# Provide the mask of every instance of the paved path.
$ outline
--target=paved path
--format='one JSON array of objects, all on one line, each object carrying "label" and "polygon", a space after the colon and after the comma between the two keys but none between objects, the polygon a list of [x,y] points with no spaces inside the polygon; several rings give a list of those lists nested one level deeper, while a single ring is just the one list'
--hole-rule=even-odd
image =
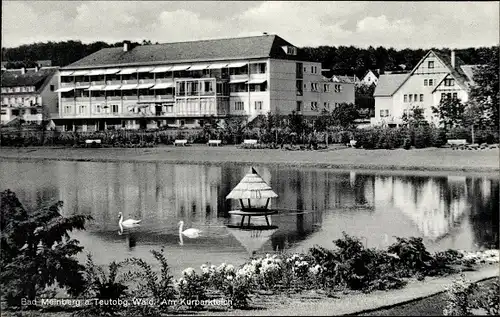
[{"label": "paved path", "polygon": [[198,145],[187,147],[162,146],[148,149],[110,148],[95,149],[34,147],[30,148],[12,148],[0,147],[0,159],[29,160],[57,160],[80,161],[114,162],[118,161],[133,162],[201,164],[213,164],[218,165],[228,162],[245,165],[252,164],[281,165],[305,168],[309,167],[320,168],[351,169],[362,170],[407,171],[424,173],[435,172],[445,173],[454,172],[467,172],[486,173],[498,176],[499,166],[499,149],[493,149],[477,151],[455,151],[448,148],[432,148],[409,150],[398,149],[394,150],[372,150],[332,147],[330,151],[293,151],[262,149],[240,149],[233,146],[215,147]]},{"label": "paved path", "polygon": [[[283,307],[260,310],[237,310],[226,312],[218,312],[213,315],[264,316],[262,315],[273,316],[321,316],[352,315],[377,309],[385,308],[434,295],[444,291],[447,286],[451,284],[454,279],[457,275],[435,278],[427,278],[423,281],[415,281],[410,283],[400,290],[382,291],[377,291],[367,294],[359,294],[351,295],[338,299],[324,299],[316,301],[305,301],[300,303],[296,303]],[[500,270],[498,263],[487,266],[477,271],[464,272],[466,279],[475,282],[488,278],[499,276]],[[199,315],[211,315],[213,314],[209,313]]]}]

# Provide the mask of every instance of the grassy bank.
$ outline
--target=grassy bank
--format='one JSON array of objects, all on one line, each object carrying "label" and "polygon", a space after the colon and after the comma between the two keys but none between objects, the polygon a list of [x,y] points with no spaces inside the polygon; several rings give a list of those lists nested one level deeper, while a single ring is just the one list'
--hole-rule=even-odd
[{"label": "grassy bank", "polygon": [[80,161],[111,162],[121,161],[126,162],[154,162],[204,164],[213,164],[218,165],[229,162],[243,164],[261,164],[323,168],[400,171],[469,172],[490,173],[500,171],[499,164],[499,149],[477,150],[467,151],[448,148],[433,148],[406,150],[401,149],[391,150],[367,150],[341,147],[337,146],[322,151],[291,151],[275,149],[242,149],[234,146],[214,147],[209,147],[204,144],[186,147],[163,146],[154,148],[112,148],[90,149],[53,147],[13,148],[4,147],[0,148],[0,159],[29,160],[57,160]]}]

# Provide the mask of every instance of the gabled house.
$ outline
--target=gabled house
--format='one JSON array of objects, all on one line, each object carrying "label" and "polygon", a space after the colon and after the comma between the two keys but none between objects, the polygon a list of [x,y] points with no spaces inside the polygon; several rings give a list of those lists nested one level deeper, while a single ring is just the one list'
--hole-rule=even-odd
[{"label": "gabled house", "polygon": [[8,70],[1,74],[1,102],[0,123],[5,124],[17,119],[27,122],[41,124],[43,121],[50,120],[52,115],[58,114],[58,95],[56,92],[58,85],[57,67],[37,68],[30,69]]},{"label": "gabled house", "polygon": [[391,126],[403,124],[402,118],[405,113],[410,113],[414,107],[422,108],[424,116],[428,122],[438,123],[438,119],[432,114],[432,107],[439,105],[441,98],[452,98],[459,99],[463,102],[468,101],[468,90],[471,83],[474,65],[466,65],[456,56],[454,51],[449,55],[430,50],[419,62],[410,73],[402,74],[386,74],[380,75],[378,83],[374,93],[375,103],[375,116],[370,123],[377,125],[381,124]]},{"label": "gabled house", "polygon": [[368,86],[373,85],[371,84],[377,85],[380,74],[379,70],[371,70],[369,69],[362,78],[361,80],[361,84],[368,85]]}]

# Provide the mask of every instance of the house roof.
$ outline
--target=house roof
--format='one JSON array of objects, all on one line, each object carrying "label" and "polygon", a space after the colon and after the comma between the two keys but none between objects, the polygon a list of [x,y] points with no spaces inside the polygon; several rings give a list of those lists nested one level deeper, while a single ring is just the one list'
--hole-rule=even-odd
[{"label": "house roof", "polygon": [[380,75],[377,85],[374,92],[374,97],[380,96],[392,96],[406,80],[410,76],[409,72],[405,74],[386,74]]},{"label": "house roof", "polygon": [[[378,84],[374,92],[374,96],[392,96],[406,81],[415,71],[426,58],[431,54],[433,54],[438,57],[441,61],[449,70],[451,74],[462,88],[466,89],[469,78],[463,68],[466,68],[473,65],[464,65],[464,62],[459,57],[455,57],[455,68],[452,67],[451,56],[446,54],[430,50],[417,64],[410,73],[404,74],[388,74],[380,75]],[[445,75],[440,82],[446,77]]]},{"label": "house roof", "polygon": [[99,66],[142,65],[154,65],[168,63],[211,61],[262,58],[266,57],[297,60],[298,56],[287,55],[281,46],[294,46],[275,34],[249,37],[206,40],[149,45],[145,45],[133,47],[126,52],[123,51],[123,47],[104,48],[65,67],[62,69],[70,69],[87,68]]},{"label": "house roof", "polygon": [[1,74],[1,87],[35,86],[37,90],[43,88],[57,71],[57,67],[51,67],[49,68],[42,68],[37,71],[33,70],[29,70],[24,74],[19,74],[21,73],[7,71]]},{"label": "house roof", "polygon": [[362,77],[364,79],[369,72],[372,72],[378,79],[380,76],[380,74],[378,70],[374,70],[368,69],[364,74]]},{"label": "house roof", "polygon": [[474,73],[473,72],[475,67],[481,66],[479,65],[461,65],[460,67],[463,72],[468,79],[468,80],[472,82],[473,80]]},{"label": "house roof", "polygon": [[237,186],[226,196],[226,199],[253,199],[272,198],[279,197],[272,189],[260,176],[253,167],[249,171],[243,178]]}]

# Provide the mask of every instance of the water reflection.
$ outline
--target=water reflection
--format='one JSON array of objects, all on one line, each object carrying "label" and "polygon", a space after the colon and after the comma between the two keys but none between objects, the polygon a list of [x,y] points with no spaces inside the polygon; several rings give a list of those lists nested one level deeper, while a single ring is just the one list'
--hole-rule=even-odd
[{"label": "water reflection", "polygon": [[[451,248],[476,249],[493,245],[498,247],[498,230],[499,182],[498,178],[490,178],[387,175],[314,169],[298,169],[262,166],[256,166],[257,171],[280,197],[272,200],[271,208],[283,208],[291,211],[271,216],[277,230],[260,234],[232,232],[226,226],[231,220],[228,211],[238,207],[238,202],[224,199],[246,173],[249,167],[226,164],[222,166],[182,165],[159,163],[26,162],[0,162],[1,189],[11,188],[26,206],[35,207],[48,200],[63,200],[65,214],[90,214],[94,219],[85,232],[74,233],[88,251],[94,252],[97,260],[118,260],[130,255],[145,256],[154,246],[164,246],[171,256],[173,266],[200,265],[207,261],[214,263],[243,261],[249,254],[279,249],[303,250],[316,244],[331,247],[334,239],[341,237],[342,231],[361,237],[369,247],[386,246],[393,241],[393,236],[421,236],[431,250]],[[142,219],[141,227],[118,235],[117,230],[117,214],[123,212],[125,218]],[[178,223],[183,220],[186,228],[200,228],[204,233],[203,238],[179,240]]]}]

